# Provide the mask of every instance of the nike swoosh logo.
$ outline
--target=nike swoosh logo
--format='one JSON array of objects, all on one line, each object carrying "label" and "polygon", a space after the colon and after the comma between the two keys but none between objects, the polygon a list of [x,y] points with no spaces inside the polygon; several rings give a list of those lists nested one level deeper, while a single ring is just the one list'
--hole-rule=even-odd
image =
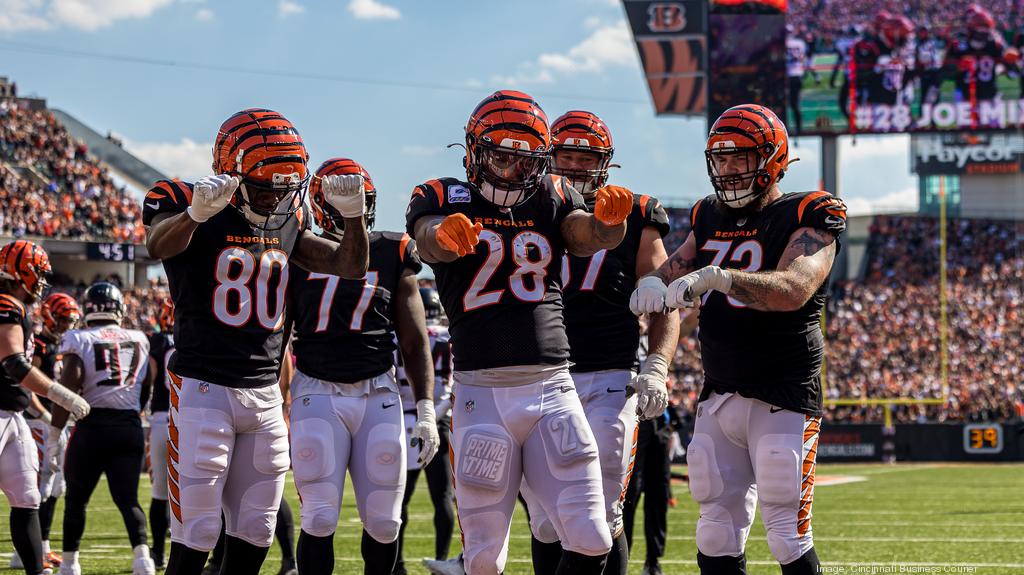
[{"label": "nike swoosh logo", "polygon": [[625,389],[619,389],[607,388],[606,391],[608,393],[612,393],[625,392]]},{"label": "nike swoosh logo", "polygon": [[394,406],[398,403],[395,402],[391,402],[393,403],[388,403],[382,404],[383,409],[386,409]]},{"label": "nike swoosh logo", "polygon": [[784,411],[784,408],[780,408],[772,407],[770,409],[770,413],[776,413],[782,411]]},{"label": "nike swoosh logo", "polygon": [[159,203],[151,203],[147,202],[146,201],[145,206],[155,210],[155,209],[159,209]]}]

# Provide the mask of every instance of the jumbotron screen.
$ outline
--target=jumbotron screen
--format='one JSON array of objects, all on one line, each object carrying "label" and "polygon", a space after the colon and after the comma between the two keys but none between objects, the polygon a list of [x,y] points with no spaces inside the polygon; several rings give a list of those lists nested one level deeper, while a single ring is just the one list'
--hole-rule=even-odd
[{"label": "jumbotron screen", "polygon": [[884,0],[789,0],[786,22],[786,110],[791,134],[821,134],[931,132],[982,130],[1018,130],[1024,127],[1024,82],[1020,54],[1024,44],[1024,0],[956,0],[895,2]]}]

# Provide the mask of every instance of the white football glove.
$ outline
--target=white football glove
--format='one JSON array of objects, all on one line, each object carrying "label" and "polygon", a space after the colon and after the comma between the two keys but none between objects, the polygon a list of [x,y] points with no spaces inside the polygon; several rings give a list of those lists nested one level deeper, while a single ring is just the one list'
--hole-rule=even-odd
[{"label": "white football glove", "polygon": [[228,204],[234,192],[240,185],[241,181],[238,177],[223,174],[212,176],[207,176],[194,183],[192,201],[187,210],[190,217],[198,223],[203,223],[224,209]]},{"label": "white football glove", "polygon": [[668,361],[662,355],[654,353],[648,356],[644,361],[641,371],[632,381],[630,385],[635,391],[638,397],[637,406],[637,415],[643,420],[652,419],[662,415],[668,404],[667,378],[668,374]]},{"label": "white football glove", "polygon": [[60,471],[63,463],[60,456],[66,446],[66,436],[61,429],[51,426],[49,429],[46,447],[46,451],[44,464],[54,473]]},{"label": "white football glove", "polygon": [[49,388],[47,392],[46,397],[69,412],[76,420],[80,420],[87,416],[90,411],[90,407],[84,398],[65,387],[57,383],[53,383]]},{"label": "white football glove", "polygon": [[662,280],[655,276],[647,276],[640,279],[635,290],[631,295],[629,305],[632,312],[638,316],[648,313],[661,313],[665,312],[665,301],[666,287]]},{"label": "white football glove", "polygon": [[665,296],[665,302],[668,308],[688,308],[698,306],[703,295],[707,292],[713,290],[727,294],[731,288],[732,278],[729,272],[717,266],[707,266],[688,274],[672,282],[668,287]]},{"label": "white football glove", "polygon": [[424,468],[433,458],[439,449],[440,439],[437,429],[437,423],[433,401],[429,399],[422,399],[417,402],[417,420],[412,432],[411,446],[419,445],[420,451],[418,462]]},{"label": "white football glove", "polygon": [[355,218],[363,216],[365,212],[365,202],[364,181],[363,176],[356,174],[348,175],[330,175],[322,177],[322,187],[325,199],[333,207],[345,218]]}]

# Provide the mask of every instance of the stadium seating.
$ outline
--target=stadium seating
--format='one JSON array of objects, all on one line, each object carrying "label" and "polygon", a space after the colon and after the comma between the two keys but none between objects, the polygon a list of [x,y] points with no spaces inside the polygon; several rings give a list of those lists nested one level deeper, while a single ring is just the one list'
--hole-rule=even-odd
[{"label": "stadium seating", "polygon": [[35,236],[64,239],[113,241],[139,243],[144,241],[144,229],[141,223],[141,207],[126,189],[115,185],[108,171],[90,157],[85,146],[74,140],[50,111],[23,110],[5,101],[0,103],[0,206],[0,235],[15,236]]}]

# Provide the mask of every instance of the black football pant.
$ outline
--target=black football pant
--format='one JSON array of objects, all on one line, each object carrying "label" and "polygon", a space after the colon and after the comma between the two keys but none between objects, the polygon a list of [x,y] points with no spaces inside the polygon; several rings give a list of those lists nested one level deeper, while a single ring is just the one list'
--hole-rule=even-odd
[{"label": "black football pant", "polygon": [[123,518],[132,547],[147,543],[146,517],[138,501],[138,488],[144,455],[144,434],[139,415],[136,411],[93,408],[89,416],[78,422],[71,436],[66,452],[64,472],[67,485],[63,523],[63,551],[77,551],[85,528],[87,504],[102,474],[106,474],[110,493]]},{"label": "black football pant", "polygon": [[629,548],[633,548],[633,531],[635,514],[642,491],[644,498],[644,530],[646,541],[646,558],[648,562],[656,561],[664,555],[667,532],[667,521],[668,501],[670,497],[670,463],[668,438],[657,430],[665,424],[659,420],[648,420],[639,422],[637,450],[632,474],[627,488],[623,512],[625,533]]}]

